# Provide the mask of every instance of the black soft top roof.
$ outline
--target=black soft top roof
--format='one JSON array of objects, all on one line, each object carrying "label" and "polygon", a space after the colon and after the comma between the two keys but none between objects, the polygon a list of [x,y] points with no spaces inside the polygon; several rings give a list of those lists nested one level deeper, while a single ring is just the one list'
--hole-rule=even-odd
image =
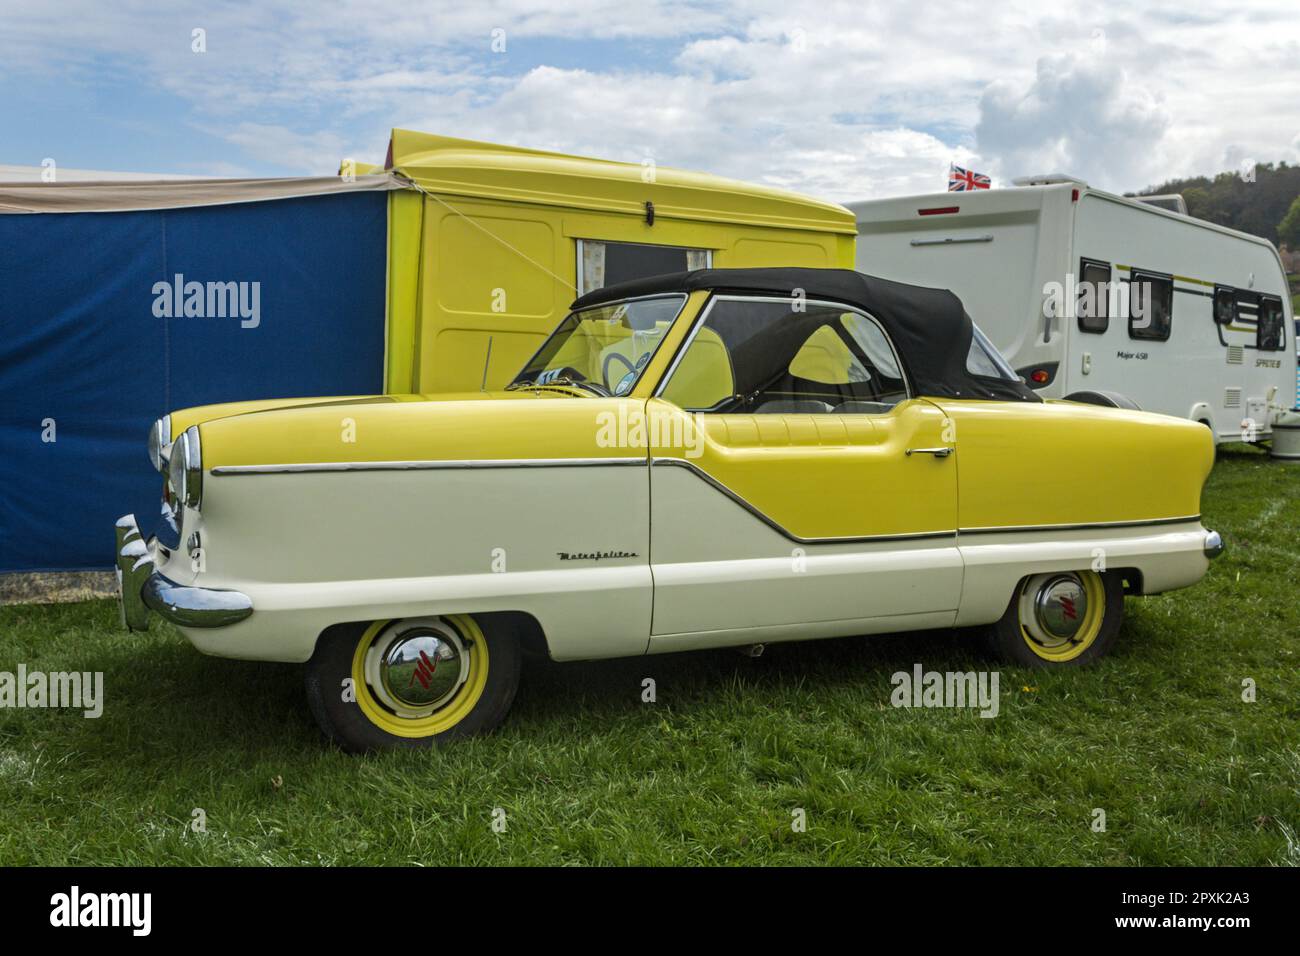
[{"label": "black soft top roof", "polygon": [[914,286],[843,269],[787,268],[755,268],[751,269],[708,269],[654,276],[604,287],[581,296],[572,305],[573,311],[632,297],[701,290],[737,293],[770,293],[789,297],[798,288],[808,300],[826,299],[858,308],[878,319],[893,342],[914,387],[921,396],[1039,401],[1039,397],[1021,382],[975,375],[966,368],[974,327],[959,298],[949,290]]}]

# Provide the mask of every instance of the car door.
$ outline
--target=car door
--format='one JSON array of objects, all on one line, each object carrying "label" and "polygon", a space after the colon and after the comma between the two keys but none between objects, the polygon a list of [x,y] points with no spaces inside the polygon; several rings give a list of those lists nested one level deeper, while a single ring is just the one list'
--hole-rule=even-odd
[{"label": "car door", "polygon": [[870,316],[839,304],[760,296],[714,296],[648,405],[651,434],[651,565],[654,581],[651,650],[740,642],[771,627],[803,637],[952,624],[961,588],[962,566],[956,547],[956,464],[944,414],[934,403],[910,395],[895,352],[881,326]]}]

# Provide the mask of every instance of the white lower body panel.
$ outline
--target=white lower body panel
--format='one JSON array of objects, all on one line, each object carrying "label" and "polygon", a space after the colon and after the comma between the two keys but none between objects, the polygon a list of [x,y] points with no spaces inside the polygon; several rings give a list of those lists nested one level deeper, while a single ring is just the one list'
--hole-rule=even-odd
[{"label": "white lower body panel", "polygon": [[1028,574],[1058,571],[1135,569],[1141,573],[1143,594],[1154,594],[1194,584],[1205,575],[1209,561],[1205,554],[1206,531],[1198,520],[1178,524],[1029,531],[968,533],[959,536],[959,547],[966,570],[956,625],[961,626],[992,624],[1004,614],[1017,583]]},{"label": "white lower body panel", "polygon": [[651,589],[649,568],[644,565],[617,566],[569,571],[512,572],[506,580],[494,573],[383,580],[372,579],[313,583],[242,583],[236,588],[253,600],[254,613],[243,622],[218,628],[181,628],[197,649],[212,656],[301,663],[311,657],[320,633],[333,624],[437,615],[516,611],[531,614],[542,625],[557,661],[637,655],[646,651]]},{"label": "white lower body panel", "polygon": [[[1199,521],[1125,527],[1005,530],[929,538],[802,543],[793,541],[684,469],[656,469],[653,492],[644,467],[507,470],[224,478],[200,529],[208,556],[207,570],[196,574],[183,552],[158,562],[158,571],[180,584],[239,591],[252,600],[253,614],[236,624],[181,630],[204,654],[243,659],[301,662],[311,657],[321,631],[334,624],[455,613],[524,612],[537,619],[556,660],[598,659],[701,648],[992,623],[1002,615],[1019,581],[1028,574],[1057,570],[1136,569],[1146,594],[1192,585],[1206,573],[1206,533]],[[621,556],[597,560],[574,559],[583,552],[609,549]],[[498,551],[504,562],[499,573],[492,566]]]},{"label": "white lower body panel", "polygon": [[654,612],[650,651],[659,651],[661,643],[672,649],[952,626],[962,588],[963,568],[955,533],[926,537],[817,542],[793,540],[687,469],[655,466],[652,472],[651,564],[654,577]]}]

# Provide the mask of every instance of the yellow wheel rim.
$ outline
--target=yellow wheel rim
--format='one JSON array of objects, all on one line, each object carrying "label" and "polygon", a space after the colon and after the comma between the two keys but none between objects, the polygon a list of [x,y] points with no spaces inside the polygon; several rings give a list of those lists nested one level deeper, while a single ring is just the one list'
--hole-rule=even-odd
[{"label": "yellow wheel rim", "polygon": [[[483,633],[472,617],[465,614],[409,621],[378,621],[369,626],[358,641],[352,663],[352,677],[358,706],[371,722],[389,734],[407,738],[420,738],[438,735],[457,725],[473,710],[482,696],[487,680],[490,654]],[[377,677],[375,651],[414,629],[445,632],[446,640],[455,643],[463,661],[460,681],[445,699],[427,709],[404,712]]]},{"label": "yellow wheel rim", "polygon": [[1021,634],[1026,644],[1037,657],[1055,663],[1063,663],[1077,658],[1088,650],[1100,635],[1105,615],[1106,595],[1104,581],[1099,573],[1090,570],[1064,573],[1035,575],[1026,580],[1019,597],[1019,617]]}]

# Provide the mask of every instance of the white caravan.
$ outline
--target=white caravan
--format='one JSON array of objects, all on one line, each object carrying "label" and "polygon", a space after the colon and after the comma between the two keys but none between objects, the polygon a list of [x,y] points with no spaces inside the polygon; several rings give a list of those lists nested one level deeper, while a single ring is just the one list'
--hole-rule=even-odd
[{"label": "white caravan", "polygon": [[1071,397],[1103,404],[1131,405],[1205,423],[1220,441],[1269,437],[1276,413],[1297,404],[1296,342],[1288,283],[1277,250],[1267,241],[1142,202],[1101,191],[1066,176],[1018,179],[1014,188],[929,194],[848,204],[858,218],[857,266],[860,271],[918,284],[950,288],[959,295],[974,320],[1030,385],[1049,398]]}]

